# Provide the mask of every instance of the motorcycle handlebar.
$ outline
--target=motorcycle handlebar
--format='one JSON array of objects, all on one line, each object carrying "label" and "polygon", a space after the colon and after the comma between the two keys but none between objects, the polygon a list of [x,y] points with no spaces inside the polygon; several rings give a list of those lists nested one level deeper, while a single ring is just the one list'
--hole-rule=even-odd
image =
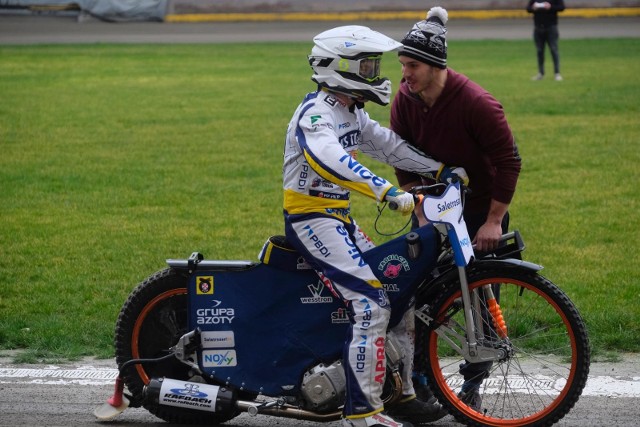
[{"label": "motorcycle handlebar", "polygon": [[[437,184],[416,186],[411,188],[407,192],[411,193],[414,197],[414,202],[416,205],[422,202],[425,196],[417,193],[424,193],[428,194],[442,187],[446,187],[450,184],[442,183],[435,183]],[[464,184],[461,180],[453,178],[460,184],[461,190],[463,194],[470,194],[471,192],[470,188]],[[393,210],[397,210],[398,206],[396,202],[388,202],[389,209]]]},{"label": "motorcycle handlebar", "polygon": [[[424,197],[423,195],[419,195],[413,194],[414,202],[417,205],[422,202],[422,201]],[[396,210],[399,208],[398,207],[397,203],[393,202],[389,202],[389,209],[392,210]]]}]

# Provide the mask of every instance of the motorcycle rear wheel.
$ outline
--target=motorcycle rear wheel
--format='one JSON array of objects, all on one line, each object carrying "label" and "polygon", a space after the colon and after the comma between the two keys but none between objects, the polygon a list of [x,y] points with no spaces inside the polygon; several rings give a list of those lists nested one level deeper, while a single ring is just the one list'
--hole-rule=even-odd
[{"label": "motorcycle rear wheel", "polygon": [[[156,273],[142,282],[133,290],[120,311],[115,328],[115,342],[116,362],[119,368],[126,362],[132,359],[154,359],[170,354],[170,349],[187,331],[188,311],[187,290],[188,276],[185,272],[167,268]],[[143,401],[143,388],[153,378],[165,377],[180,380],[187,380],[197,382],[202,380],[194,377],[189,367],[174,358],[159,363],[137,364],[127,369],[123,374],[123,378],[134,402],[141,402],[146,409],[156,416],[171,423],[182,424],[200,424],[217,425],[235,417],[240,412],[215,413],[165,406]]]},{"label": "motorcycle rear wheel", "polygon": [[[550,426],[565,416],[578,400],[587,381],[590,362],[590,348],[586,327],[576,308],[564,292],[547,279],[532,271],[518,268],[473,270],[468,273],[470,291],[478,290],[485,285],[499,286],[499,303],[507,328],[508,338],[499,338],[486,315],[486,301],[481,299],[480,306],[484,305],[484,323],[486,344],[509,350],[509,355],[502,360],[492,362],[479,389],[480,405],[475,408],[466,404],[459,396],[465,379],[459,368],[466,362],[435,330],[442,324],[456,331],[459,346],[465,339],[464,316],[460,301],[461,295],[459,283],[450,284],[430,306],[428,313],[436,321],[428,327],[418,321],[423,332],[419,340],[422,354],[428,356],[416,361],[416,366],[426,374],[430,387],[438,399],[458,421],[471,426],[519,427],[526,426]],[[449,338],[456,340],[455,334],[447,334]]]}]

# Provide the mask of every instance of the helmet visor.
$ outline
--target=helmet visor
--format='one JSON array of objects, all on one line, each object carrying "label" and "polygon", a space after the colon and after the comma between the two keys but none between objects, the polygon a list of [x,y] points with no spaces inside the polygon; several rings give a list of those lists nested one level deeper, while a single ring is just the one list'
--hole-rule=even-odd
[{"label": "helmet visor", "polygon": [[381,55],[361,59],[359,62],[359,70],[358,75],[366,80],[370,81],[378,79],[380,76],[380,69]]},{"label": "helmet visor", "polygon": [[338,64],[338,71],[356,74],[361,78],[369,82],[375,81],[380,78],[380,64],[382,55],[370,55],[365,57],[357,59],[351,59],[341,58]]}]

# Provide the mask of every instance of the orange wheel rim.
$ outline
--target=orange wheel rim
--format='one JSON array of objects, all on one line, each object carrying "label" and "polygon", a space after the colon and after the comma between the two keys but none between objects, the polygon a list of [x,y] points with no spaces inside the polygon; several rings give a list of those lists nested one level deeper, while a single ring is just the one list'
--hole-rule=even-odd
[{"label": "orange wheel rim", "polygon": [[[140,331],[145,320],[148,315],[156,306],[160,302],[164,300],[179,295],[187,294],[187,288],[177,288],[165,292],[157,296],[148,303],[145,306],[136,320],[134,326],[132,336],[131,347],[132,359],[140,359],[139,344]],[[146,372],[141,364],[136,364],[136,369],[141,379],[145,385],[149,383],[150,379]]]},{"label": "orange wheel rim", "polygon": [[[555,409],[566,397],[571,387],[565,386],[557,397],[553,400],[551,404],[540,411],[524,418],[512,419],[503,419],[488,417],[471,409],[464,403],[458,404],[456,408],[475,420],[490,425],[504,427],[517,427],[525,423],[531,423],[543,418]],[[492,277],[494,278],[481,280],[473,283],[473,289],[486,284],[499,283],[507,283],[510,285],[520,286],[534,292],[539,296],[544,298],[554,309],[565,325],[569,325],[570,323],[564,312],[560,308],[547,294],[536,292],[536,288],[524,282],[510,278],[509,279]],[[576,339],[572,328],[567,328],[567,331],[572,352],[570,364],[572,368],[567,378],[567,385],[572,384],[575,376],[575,367],[577,363],[577,348]],[[462,402],[448,385],[444,376],[440,374],[440,369],[431,369],[439,374],[434,376],[439,388],[448,396],[448,400],[452,402],[458,401]],[[429,340],[429,352],[430,360],[439,360],[438,355],[437,336],[433,330],[431,336],[437,338]],[[459,297],[460,292],[456,292],[443,306],[448,307],[455,298]],[[439,318],[443,313],[438,313]]]}]

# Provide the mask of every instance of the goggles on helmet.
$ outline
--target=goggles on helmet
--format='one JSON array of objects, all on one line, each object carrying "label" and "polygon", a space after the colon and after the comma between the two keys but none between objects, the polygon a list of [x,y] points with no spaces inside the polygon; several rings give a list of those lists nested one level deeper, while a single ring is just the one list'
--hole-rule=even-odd
[{"label": "goggles on helmet", "polygon": [[341,58],[338,63],[338,67],[337,71],[355,74],[367,81],[371,82],[380,78],[380,64],[382,55],[372,55],[370,54],[361,58],[351,59]]}]

